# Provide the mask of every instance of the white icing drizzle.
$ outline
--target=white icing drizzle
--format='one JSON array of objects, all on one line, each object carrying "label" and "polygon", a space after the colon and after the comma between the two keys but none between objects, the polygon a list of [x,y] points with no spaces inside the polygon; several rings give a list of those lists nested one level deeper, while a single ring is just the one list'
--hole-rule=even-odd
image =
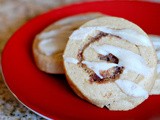
[{"label": "white icing drizzle", "polygon": [[150,39],[154,42],[160,42],[160,36],[158,35],[154,35],[150,34],[148,35]]},{"label": "white icing drizzle", "polygon": [[[142,87],[135,83],[131,81],[118,79],[118,80],[115,81],[115,82],[122,91],[126,94],[133,97],[142,97],[146,99],[147,97],[148,99],[148,92],[142,88]],[[102,70],[106,70],[115,66],[117,66],[117,64],[111,63],[107,64],[109,63],[103,62],[96,62],[82,61],[82,63],[87,65],[87,67],[93,70],[101,79],[104,78],[100,75],[99,71]],[[68,58],[70,57],[64,59],[65,61],[66,62],[76,64],[79,62],[78,60],[74,58]]]},{"label": "white icing drizzle", "polygon": [[160,82],[160,36],[156,35],[149,35],[149,36],[153,43],[154,47],[156,50],[158,60],[157,69],[157,74],[158,72],[157,77],[155,83],[152,89],[150,94],[159,94],[160,92],[159,88]]},{"label": "white icing drizzle", "polygon": [[39,39],[47,39],[52,37],[58,34],[60,30],[50,30],[52,31],[44,32],[43,33],[39,35]]},{"label": "white icing drizzle", "polygon": [[149,36],[153,43],[154,47],[156,50],[157,55],[158,59],[159,61],[160,59],[160,49],[159,51],[160,47],[160,36],[154,35],[149,35]]},{"label": "white icing drizzle", "polygon": [[66,43],[62,38],[62,40],[53,38],[49,38],[51,39],[43,39],[43,40],[39,42],[38,47],[42,53],[48,56],[53,55],[51,54],[55,53],[59,51],[63,51],[65,47]]},{"label": "white icing drizzle", "polygon": [[68,58],[64,58],[64,61],[70,63],[77,64],[79,61],[77,59],[70,57],[66,57]]},{"label": "white icing drizzle", "polygon": [[69,37],[69,35],[74,31],[70,30],[72,29],[72,26],[70,25],[66,25],[62,27],[57,29],[51,30],[47,32],[43,32],[39,35],[39,39],[41,39],[41,40],[50,38],[58,36],[59,34],[63,34],[66,35],[67,34],[68,39]]},{"label": "white icing drizzle", "polygon": [[39,37],[40,41],[38,45],[39,48],[41,52],[48,56],[51,55],[56,52],[63,51],[65,47],[68,40],[69,36],[72,32],[72,30],[70,30],[71,26],[67,25],[65,26],[62,27],[64,28],[57,29],[42,33]]},{"label": "white icing drizzle", "polygon": [[130,96],[137,97],[142,97],[146,99],[148,98],[148,92],[142,88],[142,87],[135,83],[131,81],[125,80],[124,80],[118,79],[120,80],[116,80],[115,82],[124,93]]},{"label": "white icing drizzle", "polygon": [[108,70],[110,68],[117,66],[117,64],[104,62],[94,62],[86,61],[82,61],[82,63],[87,65],[87,67],[94,71],[98,77],[99,76],[102,80],[103,77],[100,75],[100,71],[103,70]]},{"label": "white icing drizzle", "polygon": [[121,38],[126,40],[134,44],[138,45],[147,46],[151,46],[151,44],[149,38],[146,36],[141,34],[134,30],[130,29],[123,29],[117,30],[105,27],[106,26],[99,26],[95,27],[84,27],[79,29],[74,32],[73,33],[70,37],[70,39],[75,40],[84,40],[87,36],[91,34],[95,31],[98,30],[98,31],[102,31],[102,32],[110,34],[121,37]]},{"label": "white icing drizzle", "polygon": [[160,39],[158,43],[158,41],[156,42],[153,41],[154,48],[157,50],[159,48],[160,50]]},{"label": "white icing drizzle", "polygon": [[160,73],[160,64],[157,64],[157,73]]},{"label": "white icing drizzle", "polygon": [[160,36],[156,35],[149,35],[149,38],[152,40],[154,47],[156,50],[158,60],[157,69],[157,73],[159,73],[160,75]]},{"label": "white icing drizzle", "polygon": [[160,49],[160,36],[156,35],[149,35],[149,37],[152,41],[155,49],[158,50],[156,49]]},{"label": "white icing drizzle", "polygon": [[157,57],[159,61],[160,59],[160,51],[156,51]]},{"label": "white icing drizzle", "polygon": [[108,53],[111,53],[116,56],[119,60],[119,62],[117,66],[124,66],[126,70],[134,71],[135,72],[141,74],[145,76],[146,75],[150,72],[150,68],[146,66],[145,61],[141,56],[125,49],[109,45],[105,45],[107,44],[99,46],[94,45],[90,45],[90,47],[94,49],[97,53],[104,55],[108,55]]}]

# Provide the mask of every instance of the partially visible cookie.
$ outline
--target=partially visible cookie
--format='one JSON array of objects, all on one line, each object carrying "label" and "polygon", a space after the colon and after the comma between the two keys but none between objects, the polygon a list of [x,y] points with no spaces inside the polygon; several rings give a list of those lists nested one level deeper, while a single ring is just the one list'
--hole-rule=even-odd
[{"label": "partially visible cookie", "polygon": [[146,33],[142,29],[136,25],[122,18],[114,17],[101,17],[90,21],[81,26],[78,30],[74,31],[70,37],[63,55],[64,60],[64,64],[66,75],[68,82],[77,95],[95,105],[99,107],[106,107],[110,110],[129,110],[134,108],[140,104],[147,99],[150,91],[155,81],[157,61],[156,53],[152,44]]},{"label": "partially visible cookie", "polygon": [[150,39],[151,39],[156,50],[158,60],[157,71],[157,77],[155,78],[157,78],[153,87],[150,93],[150,95],[156,95],[160,94],[160,36],[156,35],[149,35]]},{"label": "partially visible cookie", "polygon": [[62,54],[71,33],[75,30],[81,25],[86,22],[92,19],[102,16],[102,14],[98,13],[88,13],[84,14],[81,14],[65,18],[58,21],[54,23],[48,27],[38,35],[36,37],[33,43],[33,53],[36,64],[40,70],[41,70],[48,73],[57,74],[63,74],[64,72]]}]

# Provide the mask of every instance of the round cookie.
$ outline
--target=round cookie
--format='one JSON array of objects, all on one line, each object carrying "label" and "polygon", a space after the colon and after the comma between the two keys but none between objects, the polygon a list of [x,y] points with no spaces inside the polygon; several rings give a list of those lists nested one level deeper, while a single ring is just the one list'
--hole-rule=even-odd
[{"label": "round cookie", "polygon": [[154,86],[153,87],[150,93],[150,95],[156,95],[160,94],[160,36],[156,35],[149,35],[150,38],[153,43],[154,46],[156,50],[158,60],[157,71],[157,75]]},{"label": "round cookie", "polygon": [[76,94],[82,98],[99,107],[106,107],[110,110],[129,110],[134,108],[140,104],[148,98],[148,94],[152,87],[155,81],[156,70],[157,60],[156,54],[152,44],[147,35],[141,28],[134,24],[122,18],[112,17],[102,17],[90,21],[81,26],[78,30],[74,31],[70,37],[63,55],[64,61],[64,65],[67,79],[69,84]]},{"label": "round cookie", "polygon": [[69,37],[73,31],[79,27],[79,26],[92,19],[102,16],[102,14],[98,13],[88,13],[84,14],[81,14],[65,18],[58,21],[54,23],[48,27],[38,35],[36,37],[33,43],[33,53],[36,64],[40,70],[41,70],[47,73],[56,74],[63,74],[64,72],[62,55]]}]

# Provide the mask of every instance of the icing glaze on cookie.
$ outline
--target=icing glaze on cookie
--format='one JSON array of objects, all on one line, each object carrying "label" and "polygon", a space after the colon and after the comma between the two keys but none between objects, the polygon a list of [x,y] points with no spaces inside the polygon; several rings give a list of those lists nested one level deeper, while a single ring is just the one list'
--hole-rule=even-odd
[{"label": "icing glaze on cookie", "polygon": [[77,64],[79,61],[77,59],[69,57],[65,58],[64,57],[64,61],[70,63]]},{"label": "icing glaze on cookie", "polygon": [[125,80],[118,79],[120,80],[116,80],[115,82],[124,93],[130,96],[137,97],[144,97],[145,99],[148,98],[148,92],[141,87],[135,83],[131,81]]},{"label": "icing glaze on cookie", "polygon": [[160,51],[156,51],[158,60],[160,60]]},{"label": "icing glaze on cookie", "polygon": [[155,41],[155,43],[153,40],[153,44],[155,49],[159,49],[158,48],[160,49],[160,39],[159,41]]},{"label": "icing glaze on cookie", "polygon": [[[148,96],[148,92],[141,87],[137,84],[131,81],[118,79],[118,80],[115,81],[119,88],[126,94],[133,97],[142,97],[147,98]],[[116,64],[112,63],[107,64],[106,62],[96,62],[82,61],[82,63],[87,65],[87,67],[93,70],[101,79],[104,78],[100,75],[99,71],[108,69],[116,66]],[[79,62],[77,59],[73,58],[65,58],[65,62],[76,64]]]},{"label": "icing glaze on cookie", "polygon": [[102,80],[104,78],[102,77],[104,76],[100,75],[100,71],[107,70],[113,67],[117,66],[118,65],[113,63],[99,62],[94,62],[86,61],[82,61],[83,64],[87,65],[87,67],[94,71],[96,74],[97,76],[98,74],[98,78],[99,76]]},{"label": "icing glaze on cookie", "polygon": [[160,87],[159,89],[160,83],[160,36],[156,35],[149,35],[149,38],[152,40],[154,47],[155,48],[158,60],[157,69],[157,77],[153,87],[150,93],[152,95],[156,94],[154,95],[156,95],[160,94]]},{"label": "icing glaze on cookie", "polygon": [[[92,44],[97,41],[98,41],[103,37],[107,36],[108,34],[108,33],[112,33],[112,31],[116,31],[117,30],[107,29],[103,30],[104,28],[105,27],[101,27],[98,29],[100,29],[103,31],[107,31],[107,33],[102,32],[97,33],[99,34],[94,35],[94,37],[90,38],[90,41],[85,45],[84,46],[78,54],[78,59],[80,63],[87,65],[87,67],[91,70],[93,70],[96,75],[101,79],[103,79],[103,77],[101,74],[102,70],[104,74],[105,70],[106,71],[105,75],[108,74],[110,68],[116,67],[123,67],[121,68],[126,70],[125,71],[124,73],[128,73],[126,72],[131,71],[141,75],[146,76],[150,73],[152,69],[148,67],[147,66],[146,62],[142,56],[126,49],[105,44],[103,45],[101,45],[97,46]],[[108,62],[95,62],[87,61],[83,58],[83,54],[84,50],[88,47],[90,47],[94,49],[98,54],[103,55],[106,57],[110,54],[116,58],[117,58],[117,60],[116,64]],[[122,38],[123,34],[131,34],[129,33],[125,33],[129,30],[124,29],[124,31],[117,32],[117,34],[119,33]],[[79,30],[81,31],[76,34],[80,36],[82,31],[82,36],[84,31]],[[92,30],[91,28],[93,27],[87,27],[88,30],[86,31],[91,31]],[[114,70],[111,74],[115,73],[115,71]],[[139,37],[141,36],[142,38],[142,35],[139,35]],[[120,72],[121,74],[124,72]],[[131,32],[130,29],[129,31]],[[87,32],[85,33],[88,34]]]},{"label": "icing glaze on cookie", "polygon": [[68,38],[69,36],[73,31],[72,32],[72,27],[74,26],[68,25],[66,25],[62,27],[57,29],[46,32],[44,32],[39,35],[39,39],[42,40],[50,38],[55,37],[59,35],[63,35],[61,34],[66,35],[67,35]]},{"label": "icing glaze on cookie", "polygon": [[[155,53],[151,42],[141,28],[120,18],[120,22],[115,18],[104,17],[102,18],[96,19],[81,26],[80,31],[72,34],[70,38],[64,53],[64,57],[71,57],[75,58],[79,61],[76,65],[64,62],[64,64],[67,74],[68,81],[75,84],[78,91],[74,91],[79,95],[83,98],[87,98],[86,100],[100,107],[106,106],[111,110],[129,110],[135,107],[141,103],[148,98],[148,93],[151,89],[154,82],[156,66],[157,63]],[[98,52],[94,50],[98,48]],[[82,96],[78,93],[80,93],[85,96]],[[98,26],[93,28],[92,26]],[[115,19],[115,23],[113,22]],[[125,73],[124,71],[128,71]],[[133,64],[130,66],[128,65]]]},{"label": "icing glaze on cookie", "polygon": [[112,35],[117,36],[134,44],[144,46],[151,46],[151,44],[148,37],[145,36],[141,34],[134,30],[130,29],[123,29],[117,30],[119,29],[113,29],[102,26],[98,26],[96,27],[84,27],[83,29],[83,27],[75,31],[70,37],[70,39],[75,40],[84,40],[87,36],[92,34],[95,31],[101,31],[105,33],[111,34]]},{"label": "icing glaze on cookie", "polygon": [[155,49],[158,50],[156,49],[160,49],[160,36],[156,35],[149,35],[149,37],[152,41]]},{"label": "icing glaze on cookie", "polygon": [[59,39],[59,40],[52,38],[48,39],[43,39],[43,40],[39,42],[38,47],[42,53],[46,55],[47,56],[49,56],[53,54],[54,53],[61,51],[63,51],[66,44],[65,43],[65,42]]},{"label": "icing glaze on cookie", "polygon": [[160,64],[158,64],[157,67],[157,73],[160,73]]},{"label": "icing glaze on cookie", "polygon": [[39,35],[39,39],[44,40],[42,39],[47,39],[57,35],[59,32],[59,30],[52,30],[48,32],[43,32],[43,33]]},{"label": "icing glaze on cookie", "polygon": [[98,46],[94,45],[90,45],[90,47],[94,49],[97,53],[104,55],[106,55],[110,53],[111,53],[116,56],[119,60],[118,66],[124,66],[125,68],[125,69],[136,72],[137,73],[144,75],[144,76],[148,74],[149,71],[150,73],[150,69],[146,66],[145,61],[141,56],[130,51],[129,50],[118,47],[113,46],[105,44],[105,45]]},{"label": "icing glaze on cookie", "polygon": [[160,72],[160,36],[156,35],[149,35],[149,38],[152,40],[154,47],[155,48],[158,60],[157,71],[158,75]]},{"label": "icing glaze on cookie", "polygon": [[[49,56],[57,52],[62,51],[63,51],[65,47],[68,40],[68,36],[73,32],[69,30],[71,27],[72,26],[66,26],[62,28],[57,30],[58,29],[47,32],[42,33],[39,37],[40,40],[38,44],[38,48],[39,48],[41,52],[47,56]],[[65,31],[66,30],[68,31]]]}]

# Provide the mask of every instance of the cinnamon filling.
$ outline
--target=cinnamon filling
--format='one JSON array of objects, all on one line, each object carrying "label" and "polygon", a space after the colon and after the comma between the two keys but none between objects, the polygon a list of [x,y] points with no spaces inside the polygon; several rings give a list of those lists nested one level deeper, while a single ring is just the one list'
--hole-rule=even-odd
[{"label": "cinnamon filling", "polygon": [[94,41],[99,41],[101,38],[106,36],[110,34],[107,33],[101,32],[99,34],[94,37],[91,37],[89,41],[88,39],[89,42],[85,44],[81,50],[80,49],[77,56],[79,61],[82,62],[84,60],[83,55],[84,50],[92,43],[96,42]]},{"label": "cinnamon filling", "polygon": [[91,78],[90,79],[91,84],[93,82],[102,83],[110,81],[111,82],[112,81],[113,82],[118,79],[119,79],[121,73],[122,75],[124,68],[123,66],[121,67],[116,66],[116,67],[111,68],[107,70],[100,71],[101,76],[103,76],[103,79],[102,79],[94,73],[90,75]]},{"label": "cinnamon filling", "polygon": [[118,64],[119,63],[119,59],[115,56],[113,54],[109,53],[108,55],[104,56],[103,55],[99,55],[100,60],[104,60],[111,63],[115,63]]},{"label": "cinnamon filling", "polygon": [[[88,40],[89,42],[83,46],[83,48],[79,50],[77,57],[79,61],[78,65],[82,67],[86,72],[90,74],[90,80],[91,84],[93,82],[102,83],[110,81],[114,81],[118,79],[119,79],[120,76],[123,72],[124,68],[123,66],[121,67],[116,66],[111,68],[107,70],[100,71],[100,75],[104,78],[101,79],[95,72],[94,74],[94,71],[90,69],[84,64],[81,62],[84,60],[83,55],[84,50],[92,43],[96,42],[94,41],[98,41],[103,37],[104,37],[108,35],[110,35],[110,34],[102,32],[98,32],[100,33],[96,36],[89,39],[91,40]],[[105,56],[101,55],[99,55],[99,59],[102,60],[104,60],[110,63],[114,63],[118,64],[119,63],[119,59],[115,56],[113,54],[109,53],[109,54]],[[116,35],[115,37],[117,37]]]}]

